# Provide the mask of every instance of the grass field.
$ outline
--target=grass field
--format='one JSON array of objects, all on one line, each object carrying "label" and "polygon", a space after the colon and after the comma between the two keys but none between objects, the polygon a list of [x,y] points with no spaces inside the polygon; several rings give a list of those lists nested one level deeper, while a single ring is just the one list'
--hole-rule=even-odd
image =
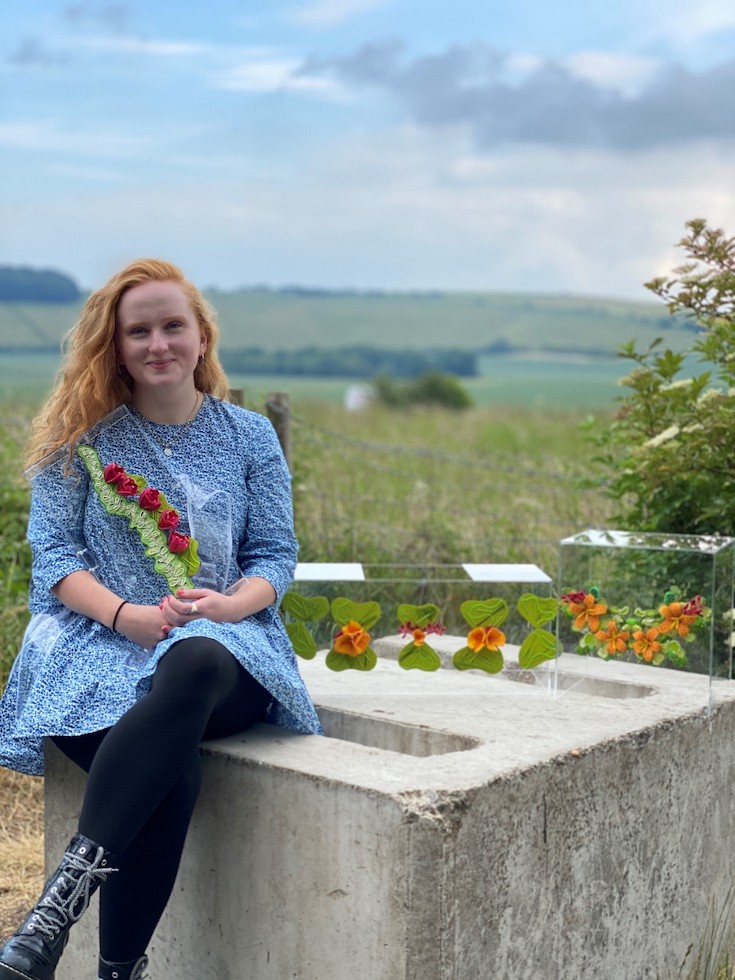
[{"label": "grass field", "polygon": [[[505,355],[482,358],[482,375],[463,382],[478,407],[509,405],[560,409],[609,410],[620,391],[618,380],[627,370],[626,364],[618,357],[599,358],[519,357]],[[59,358],[54,354],[0,353],[0,401],[40,402],[49,390],[59,365]],[[328,378],[292,377],[281,375],[232,375],[229,379],[233,387],[245,389],[249,400],[262,400],[268,392],[285,391],[296,401],[323,401],[333,404],[343,404],[347,391],[355,386],[355,380]]]},{"label": "grass field", "polygon": [[[237,292],[216,292],[209,296],[218,313],[223,348],[261,347],[266,350],[295,350],[310,346],[321,348],[362,344],[391,349],[455,348],[480,351],[501,341],[523,349],[562,348],[572,351],[593,350],[614,353],[622,344],[634,338],[643,346],[665,332],[668,344],[677,350],[689,345],[691,337],[658,301],[635,303],[587,297],[568,297],[525,294],[366,294],[344,293],[310,295],[263,290],[245,290]],[[56,348],[77,318],[82,304],[0,304],[0,349]]]}]

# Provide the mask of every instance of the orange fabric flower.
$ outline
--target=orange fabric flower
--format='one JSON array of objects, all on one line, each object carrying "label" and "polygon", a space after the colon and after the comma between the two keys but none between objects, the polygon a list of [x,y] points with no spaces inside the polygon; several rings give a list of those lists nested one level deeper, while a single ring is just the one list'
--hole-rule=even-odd
[{"label": "orange fabric flower", "polygon": [[631,636],[630,631],[621,629],[615,621],[611,620],[608,624],[605,630],[598,630],[595,634],[596,639],[605,644],[607,651],[612,655],[622,654],[627,648],[627,642]]},{"label": "orange fabric flower", "polygon": [[363,653],[369,646],[371,639],[371,635],[357,622],[351,620],[336,634],[333,643],[334,650],[339,653],[345,654],[349,656],[358,656]]},{"label": "orange fabric flower", "polygon": [[569,611],[575,616],[574,625],[575,629],[581,630],[588,627],[591,632],[596,633],[600,628],[600,617],[606,614],[608,610],[607,605],[598,602],[596,598],[592,593],[588,593],[584,597],[581,602],[571,601],[568,606]]},{"label": "orange fabric flower", "polygon": [[505,634],[495,626],[490,626],[486,627],[476,627],[469,632],[467,638],[467,644],[469,648],[476,652],[486,648],[491,651],[497,651],[505,643],[506,639]]},{"label": "orange fabric flower", "polygon": [[656,653],[660,652],[662,646],[658,640],[659,630],[653,627],[646,630],[641,629],[637,630],[633,633],[633,649],[636,654],[640,656],[646,661],[651,663]]},{"label": "orange fabric flower", "polygon": [[662,605],[659,610],[660,614],[664,620],[659,627],[659,631],[663,633],[676,632],[679,636],[684,637],[688,635],[690,626],[696,622],[697,616],[686,612],[688,606],[680,602],[672,602],[667,605]]},{"label": "orange fabric flower", "polygon": [[423,629],[417,627],[412,630],[412,637],[414,645],[419,646],[424,645],[426,641],[426,634]]}]

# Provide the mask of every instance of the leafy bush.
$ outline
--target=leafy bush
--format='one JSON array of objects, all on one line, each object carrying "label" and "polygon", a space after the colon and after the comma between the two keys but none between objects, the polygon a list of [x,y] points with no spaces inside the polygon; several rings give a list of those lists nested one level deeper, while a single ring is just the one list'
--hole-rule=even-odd
[{"label": "leafy bush", "polygon": [[453,375],[435,371],[428,371],[411,381],[399,383],[384,375],[375,378],[372,383],[379,401],[391,407],[403,408],[416,404],[431,404],[452,409],[465,409],[472,405],[471,397],[458,379]]},{"label": "leafy bush", "polygon": [[[620,505],[616,519],[632,530],[674,532],[735,534],[735,239],[709,228],[703,219],[687,222],[687,234],[679,243],[689,258],[670,276],[655,279],[645,285],[665,301],[671,314],[687,314],[699,327],[688,355],[660,349],[661,340],[654,341],[643,353],[637,351],[633,340],[622,349],[621,355],[634,363],[633,370],[620,383],[630,389],[609,428],[599,434],[591,427],[604,473],[602,483],[608,495]],[[693,354],[708,368],[691,377],[681,376]]]}]

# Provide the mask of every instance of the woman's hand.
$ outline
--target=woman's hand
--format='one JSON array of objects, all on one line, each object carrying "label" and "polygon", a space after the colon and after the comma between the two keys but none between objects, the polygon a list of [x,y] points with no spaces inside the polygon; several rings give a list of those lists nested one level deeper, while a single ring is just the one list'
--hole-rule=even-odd
[{"label": "woman's hand", "polygon": [[194,619],[202,618],[221,623],[235,623],[262,610],[275,601],[276,595],[274,587],[264,578],[253,577],[240,580],[242,585],[233,591],[225,594],[209,589],[182,589],[164,599],[161,605],[163,615],[171,628],[184,625]]},{"label": "woman's hand", "polygon": [[194,619],[203,618],[222,623],[239,621],[242,617],[232,600],[235,597],[222,594],[213,590],[203,589],[185,589],[177,591],[176,595],[167,595],[162,604],[162,612],[170,628],[182,626]]},{"label": "woman's hand", "polygon": [[116,626],[116,632],[120,633],[133,642],[145,648],[151,648],[167,636],[170,627],[160,607],[147,605],[137,605],[129,602],[122,606],[117,617]]}]

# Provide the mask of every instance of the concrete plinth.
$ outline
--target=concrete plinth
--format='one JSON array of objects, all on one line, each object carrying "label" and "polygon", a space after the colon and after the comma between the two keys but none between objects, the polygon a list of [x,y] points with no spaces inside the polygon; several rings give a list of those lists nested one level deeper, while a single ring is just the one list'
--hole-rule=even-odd
[{"label": "concrete plinth", "polygon": [[[735,876],[732,830],[735,800],[735,690],[723,682],[716,709],[708,719],[709,682],[707,677],[565,655],[559,660],[559,693],[553,698],[528,675],[402,671],[391,658],[405,641],[391,639],[375,644],[381,659],[372,673],[329,672],[320,657],[301,667],[330,737],[302,736],[266,726],[204,746],[205,785],[193,822],[175,893],[150,949],[152,980],[346,980],[642,980],[675,974],[690,944],[700,941],[713,897],[720,906]],[[51,864],[71,834],[83,787],[82,777],[57,752],[50,750],[47,784],[47,845]],[[95,975],[95,914],[76,927],[56,980],[78,980]],[[463,638],[445,637],[431,645],[453,651],[463,645]]]}]

